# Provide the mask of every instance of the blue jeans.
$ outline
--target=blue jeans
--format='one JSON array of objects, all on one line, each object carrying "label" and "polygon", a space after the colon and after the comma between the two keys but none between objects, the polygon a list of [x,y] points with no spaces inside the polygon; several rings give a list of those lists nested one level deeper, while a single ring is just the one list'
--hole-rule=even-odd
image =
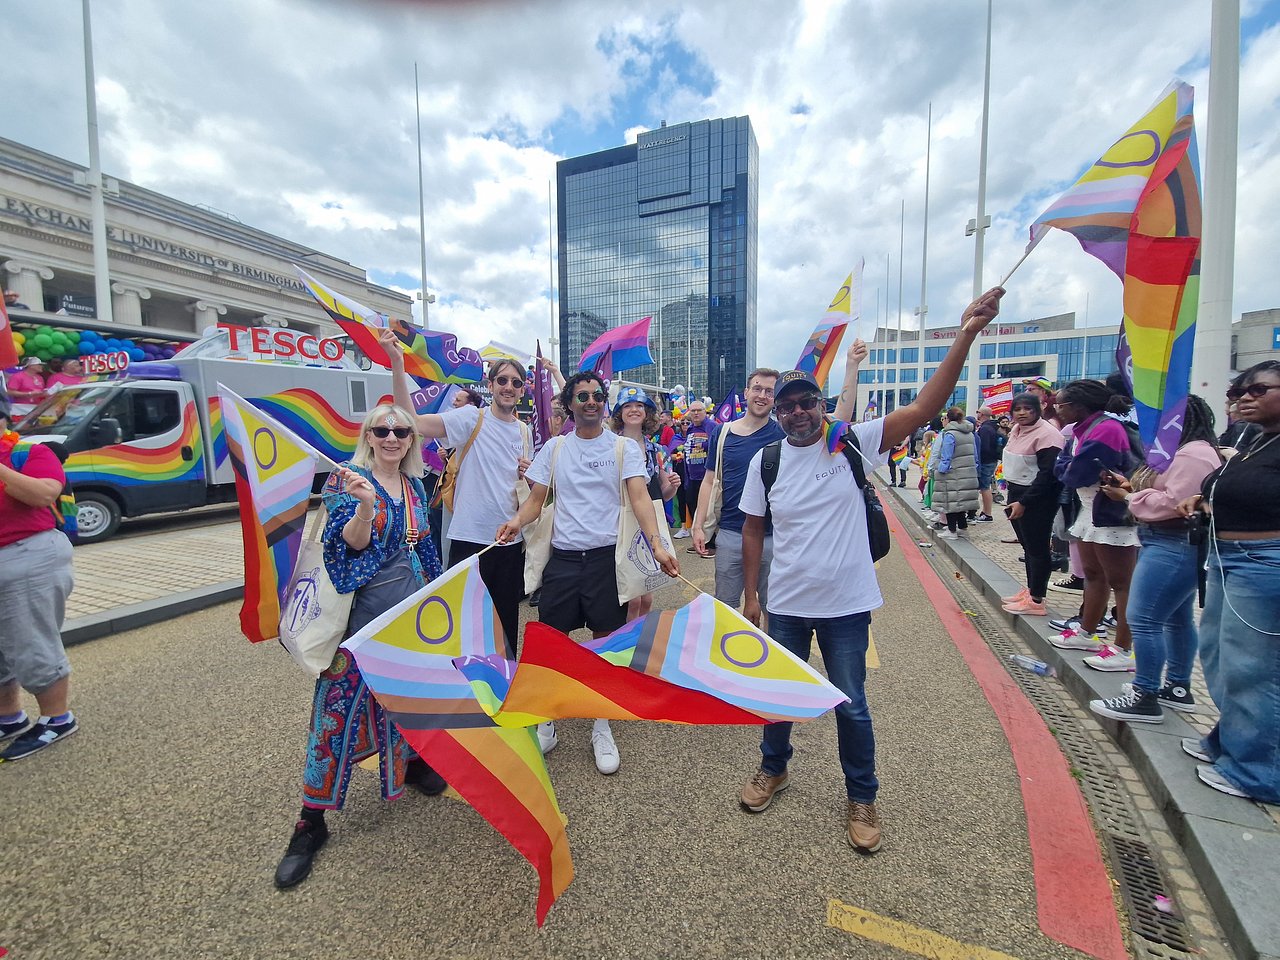
[{"label": "blue jeans", "polygon": [[[812,636],[815,631],[829,680],[851,700],[835,707],[839,755],[849,799],[858,802],[873,803],[879,786],[875,773],[875,745],[871,717],[865,697],[866,657],[869,639],[870,613],[859,613],[837,618],[821,619],[769,614],[769,629],[774,640],[801,659],[808,661]],[[793,753],[790,743],[792,723],[778,722],[764,725],[762,745],[762,769],[771,776],[783,774]]]},{"label": "blue jeans", "polygon": [[1252,799],[1280,804],[1280,637],[1275,633],[1280,626],[1280,539],[1250,541],[1214,541],[1210,546],[1205,607],[1201,621],[1201,656],[1209,692],[1220,710],[1220,720],[1202,744],[1223,776]]},{"label": "blue jeans", "polygon": [[1134,686],[1153,693],[1161,688],[1167,665],[1167,683],[1187,687],[1199,642],[1193,614],[1197,590],[1197,548],[1189,542],[1187,534],[1140,526],[1139,533],[1142,546],[1131,581],[1126,610],[1136,659]]}]

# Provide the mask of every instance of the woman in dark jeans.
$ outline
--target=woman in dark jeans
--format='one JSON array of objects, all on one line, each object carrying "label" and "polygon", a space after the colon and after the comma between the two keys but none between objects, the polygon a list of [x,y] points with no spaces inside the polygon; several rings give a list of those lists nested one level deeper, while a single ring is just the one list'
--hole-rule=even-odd
[{"label": "woman in dark jeans", "polygon": [[1008,499],[1007,514],[1024,552],[1027,586],[1016,594],[1003,599],[1005,611],[1026,616],[1046,616],[1047,612],[1044,601],[1052,568],[1050,537],[1055,515],[1058,509],[1061,486],[1054,473],[1054,466],[1063,446],[1060,430],[1042,418],[1042,407],[1038,397],[1026,391],[1013,400],[1011,411],[1014,423],[1002,459]]}]

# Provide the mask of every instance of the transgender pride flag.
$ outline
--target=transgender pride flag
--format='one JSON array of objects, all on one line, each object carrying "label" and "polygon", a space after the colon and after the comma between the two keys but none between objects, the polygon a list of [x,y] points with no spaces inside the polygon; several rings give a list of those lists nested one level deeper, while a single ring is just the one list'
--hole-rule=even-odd
[{"label": "transgender pride flag", "polygon": [[651,317],[645,317],[640,320],[608,330],[586,348],[579,363],[579,370],[597,370],[607,351],[611,351],[612,373],[654,363],[654,359],[648,346]]}]

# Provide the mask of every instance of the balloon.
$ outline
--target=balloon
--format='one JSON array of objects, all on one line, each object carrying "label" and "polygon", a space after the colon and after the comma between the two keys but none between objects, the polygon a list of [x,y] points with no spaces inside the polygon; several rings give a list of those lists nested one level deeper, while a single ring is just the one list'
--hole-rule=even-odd
[{"label": "balloon", "polygon": [[80,356],[87,356],[94,353],[94,348],[89,342],[82,342],[77,349]]},{"label": "balloon", "polygon": [[26,337],[23,333],[15,331],[11,334],[16,345],[21,346],[25,343]]},{"label": "balloon", "polygon": [[52,339],[49,334],[42,332],[38,332],[33,341],[36,347],[40,349],[47,349],[52,343]]},{"label": "balloon", "polygon": [[127,351],[128,354],[131,360],[135,362],[142,361],[148,358],[144,351],[136,346]]},{"label": "balloon", "polygon": [[173,357],[176,353],[175,349],[170,347],[165,347],[162,352],[162,359],[169,359]]},{"label": "balloon", "polygon": [[53,331],[53,328],[47,325],[41,325],[36,328],[37,334],[45,334],[52,335]]},{"label": "balloon", "polygon": [[116,338],[108,338],[105,342],[106,347],[112,350],[119,350],[122,345],[120,340]]},{"label": "balloon", "polygon": [[72,330],[67,330],[65,334],[68,341],[74,344],[78,344],[82,335],[80,331]]}]

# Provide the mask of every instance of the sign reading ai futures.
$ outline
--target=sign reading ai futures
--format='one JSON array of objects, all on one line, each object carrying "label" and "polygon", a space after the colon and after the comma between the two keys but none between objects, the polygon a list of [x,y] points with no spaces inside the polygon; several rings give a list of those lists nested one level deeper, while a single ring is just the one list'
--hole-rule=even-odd
[{"label": "sign reading ai futures", "polygon": [[[109,240],[129,245],[165,257],[225,271],[239,277],[277,287],[282,287],[306,293],[308,289],[296,279],[244,264],[130,230],[107,225],[107,235]],[[67,230],[85,234],[92,234],[92,221],[88,218],[54,208],[10,197],[3,197],[5,212],[34,220]]]}]

